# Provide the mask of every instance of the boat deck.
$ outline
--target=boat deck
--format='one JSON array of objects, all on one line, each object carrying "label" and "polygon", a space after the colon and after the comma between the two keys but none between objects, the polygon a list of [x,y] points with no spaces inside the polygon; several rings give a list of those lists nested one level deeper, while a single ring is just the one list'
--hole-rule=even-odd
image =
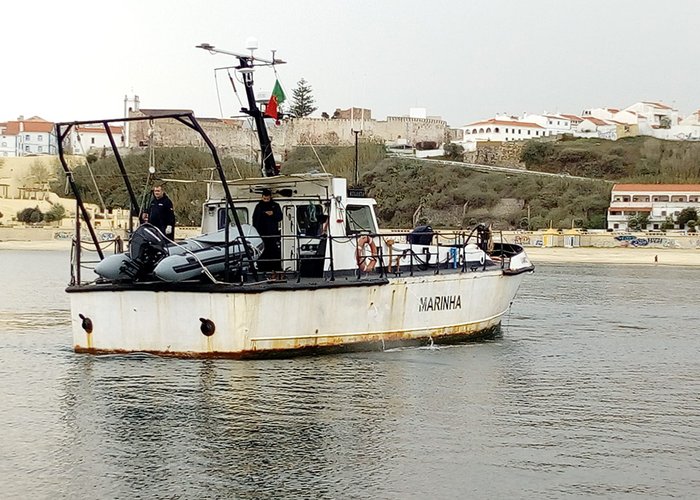
[{"label": "boat deck", "polygon": [[72,293],[102,291],[138,290],[149,291],[220,293],[259,293],[270,290],[294,290],[383,285],[389,283],[390,279],[412,277],[417,278],[439,275],[456,275],[464,273],[503,272],[502,268],[497,265],[488,265],[477,268],[443,268],[437,269],[433,267],[426,269],[403,270],[399,273],[382,273],[378,271],[370,273],[364,273],[359,277],[356,272],[341,271],[335,273],[332,279],[327,271],[325,277],[300,277],[295,273],[279,274],[280,278],[251,281],[233,282],[229,283],[204,281],[206,278],[175,283],[157,280],[151,281],[114,281],[98,280],[93,282],[67,286],[67,291]]}]

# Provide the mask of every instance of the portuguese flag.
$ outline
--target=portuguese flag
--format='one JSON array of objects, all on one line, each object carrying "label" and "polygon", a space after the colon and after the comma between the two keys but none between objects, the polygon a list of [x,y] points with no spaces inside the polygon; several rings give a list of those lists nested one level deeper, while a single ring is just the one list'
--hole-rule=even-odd
[{"label": "portuguese flag", "polygon": [[276,80],[270,99],[265,109],[265,114],[270,117],[276,120],[278,119],[278,107],[285,101],[286,97],[278,80]]}]

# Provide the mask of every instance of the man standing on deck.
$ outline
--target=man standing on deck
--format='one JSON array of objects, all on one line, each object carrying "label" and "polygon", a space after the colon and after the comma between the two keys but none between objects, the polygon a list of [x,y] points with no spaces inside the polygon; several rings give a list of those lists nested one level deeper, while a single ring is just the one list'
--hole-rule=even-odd
[{"label": "man standing on deck", "polygon": [[175,216],[172,202],[164,191],[162,185],[155,185],[153,189],[153,197],[148,212],[148,217],[147,221],[158,228],[170,240],[174,239]]},{"label": "man standing on deck", "polygon": [[253,213],[252,221],[254,226],[263,240],[264,244],[264,249],[257,267],[262,271],[274,271],[281,270],[280,230],[279,225],[283,218],[282,212],[279,204],[272,200],[272,194],[271,190],[266,188],[262,190],[262,199],[256,206]]}]

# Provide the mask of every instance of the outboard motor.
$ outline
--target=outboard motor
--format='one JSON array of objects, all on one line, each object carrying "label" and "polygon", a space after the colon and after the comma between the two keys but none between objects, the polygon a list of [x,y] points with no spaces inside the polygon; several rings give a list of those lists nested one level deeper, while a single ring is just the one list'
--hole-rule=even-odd
[{"label": "outboard motor", "polygon": [[410,234],[407,235],[407,240],[409,244],[424,245],[431,245],[433,239],[434,233],[432,227],[429,225],[420,225],[413,229]]},{"label": "outboard motor", "polygon": [[162,259],[168,255],[167,245],[167,241],[165,237],[158,228],[151,224],[145,223],[138,227],[133,234],[130,243],[128,252],[130,260],[125,261],[123,267],[120,271],[135,280],[146,277],[151,274],[156,266]]}]

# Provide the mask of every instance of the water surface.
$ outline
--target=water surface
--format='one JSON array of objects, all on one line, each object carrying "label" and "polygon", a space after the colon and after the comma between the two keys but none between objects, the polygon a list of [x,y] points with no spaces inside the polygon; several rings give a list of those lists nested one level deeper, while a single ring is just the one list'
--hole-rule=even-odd
[{"label": "water surface", "polygon": [[182,360],[139,355],[97,357],[72,353],[67,296],[63,291],[68,279],[68,255],[63,252],[0,252],[0,387],[2,443],[0,478],[3,498],[548,498],[577,497],[633,498],[696,497],[700,494],[700,394],[697,285],[700,270],[687,268],[542,265],[526,280],[504,324],[503,335],[493,341],[434,349],[427,348],[266,361]]}]

